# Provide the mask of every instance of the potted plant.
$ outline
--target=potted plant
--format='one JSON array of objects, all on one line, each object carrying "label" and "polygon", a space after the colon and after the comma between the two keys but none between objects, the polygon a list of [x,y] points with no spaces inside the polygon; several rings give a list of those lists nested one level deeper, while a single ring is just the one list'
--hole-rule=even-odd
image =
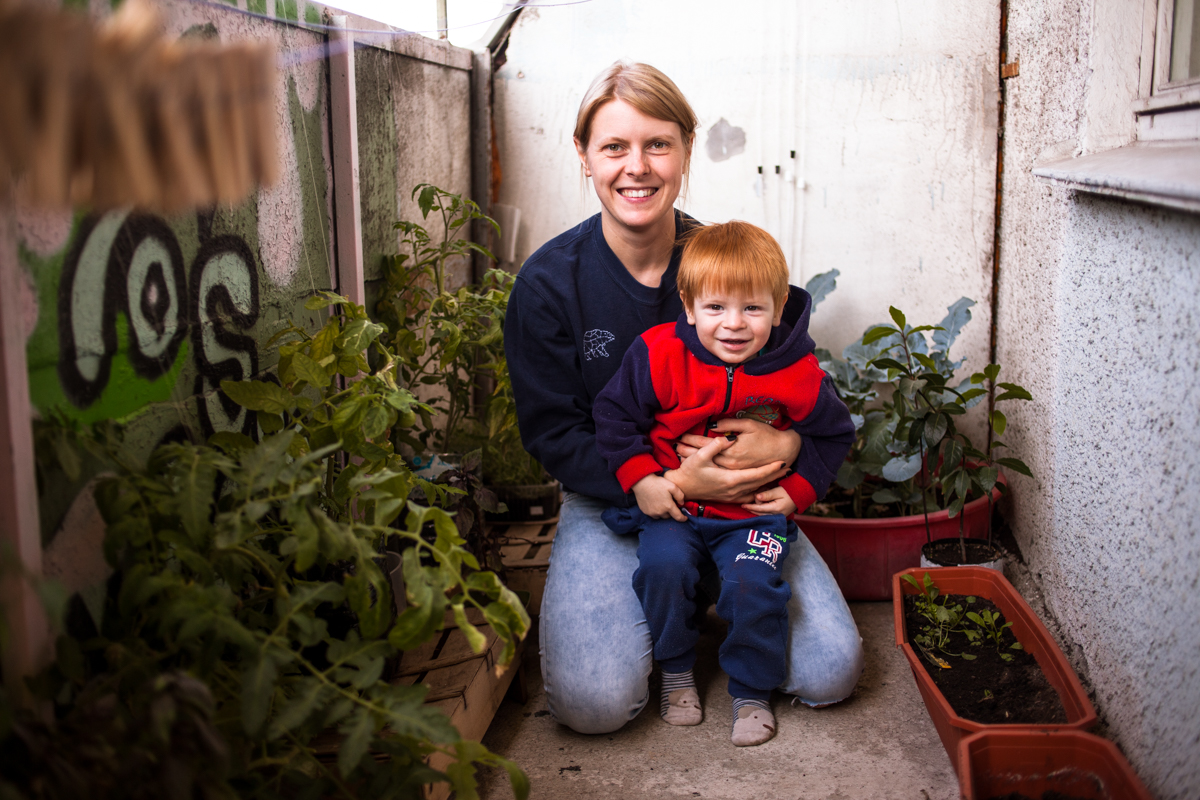
[{"label": "potted plant", "polygon": [[494,520],[549,519],[557,514],[558,490],[544,470],[521,446],[503,346],[503,323],[514,276],[500,269],[488,270],[482,282],[450,290],[447,278],[447,263],[475,252],[493,259],[487,248],[462,238],[474,219],[500,229],[474,202],[425,183],[412,190],[425,221],[433,214],[441,229],[436,238],[420,223],[401,221],[395,227],[402,232],[402,252],[384,263],[385,284],[377,305],[377,316],[388,327],[384,338],[396,348],[400,383],[425,400],[429,410],[422,413],[414,435],[397,437],[423,466],[441,461],[453,466],[458,460],[446,453],[481,451],[478,461],[483,488],[471,491],[481,509]]},{"label": "potted plant", "polygon": [[[86,616],[69,627],[57,613],[57,658],[31,685],[41,706],[18,707],[15,686],[0,694],[0,787],[7,796],[165,797],[308,796],[359,798],[407,796],[422,784],[447,781],[463,796],[474,795],[473,763],[499,765],[509,770],[517,796],[527,796],[528,784],[516,766],[461,738],[440,709],[423,703],[426,689],[384,681],[385,662],[429,639],[452,617],[476,653],[486,647],[486,636],[467,620],[474,608],[505,643],[498,663],[510,663],[530,621],[519,599],[471,556],[445,510],[409,503],[410,490],[421,485],[433,495],[454,495],[456,489],[424,484],[392,450],[391,431],[412,426],[422,405],[395,381],[395,356],[379,339],[382,328],[344,298],[322,291],[306,307],[334,311],[318,332],[290,326],[280,334],[277,380],[222,381],[221,391],[257,416],[260,440],[238,433],[218,432],[205,443],[164,443],[145,458],[114,421],[39,438],[56,443],[56,452],[41,454],[69,474],[80,458],[61,458],[65,446],[81,447],[107,465],[94,496],[106,524],[104,555],[114,572],[98,630]],[[397,616],[379,555],[387,538],[402,538],[406,607]],[[331,727],[341,735],[334,764],[319,759],[315,742]],[[451,762],[443,773],[426,764],[435,753]]]},{"label": "potted plant", "polygon": [[[937,325],[910,325],[900,309],[890,308],[891,324],[873,325],[837,359],[825,348],[815,352],[850,410],[859,435],[824,502],[816,504],[797,522],[831,567],[847,599],[887,599],[893,572],[918,565],[922,547],[937,540],[953,538],[961,563],[971,562],[967,540],[977,538],[986,541],[984,562],[996,559],[991,533],[992,507],[1007,485],[999,467],[1030,475],[1028,467],[1020,459],[999,455],[1006,445],[1000,439],[1008,420],[996,404],[1031,399],[1026,389],[999,380],[1000,365],[993,364],[956,382],[963,360],[953,360],[950,349],[971,317],[972,299],[960,298]],[[986,444],[979,448],[959,425],[962,415],[986,398],[992,405],[986,416]],[[807,286],[815,306],[836,286],[837,270],[815,276]]]},{"label": "potted plant", "polygon": [[[1085,730],[1097,722],[1096,714],[1074,671],[1034,612],[1000,572],[978,567],[952,567],[927,570],[916,567],[893,575],[892,590],[897,646],[901,646],[940,738],[957,771],[959,742],[970,734],[984,730],[1012,731]],[[1032,660],[1054,692],[1047,695],[1052,702],[1044,714],[1032,699],[1012,706],[1005,705],[1003,690],[1022,688],[1014,678],[1024,678],[1032,665],[1015,663],[1018,657]],[[992,684],[967,669],[979,657],[994,650],[1005,667]],[[963,712],[949,701],[937,682],[944,677],[955,677],[954,683],[965,684],[961,700],[954,696]],[[906,617],[905,598],[913,598],[913,617]]]},{"label": "potted plant", "polygon": [[958,754],[960,788],[963,800],[988,800],[995,797],[1056,797],[1083,800],[1151,800],[1151,796],[1124,757],[1112,742],[1091,734],[1078,731],[982,731],[960,740]]}]

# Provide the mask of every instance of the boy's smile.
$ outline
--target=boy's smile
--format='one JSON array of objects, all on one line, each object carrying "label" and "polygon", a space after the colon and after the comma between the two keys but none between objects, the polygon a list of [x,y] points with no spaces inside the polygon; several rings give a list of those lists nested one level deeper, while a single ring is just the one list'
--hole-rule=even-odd
[{"label": "boy's smile", "polygon": [[777,309],[769,291],[761,290],[752,292],[726,292],[704,291],[696,296],[691,306],[684,305],[688,323],[695,326],[700,343],[711,353],[727,364],[740,364],[754,357],[767,344],[773,327],[780,324],[783,308]]}]

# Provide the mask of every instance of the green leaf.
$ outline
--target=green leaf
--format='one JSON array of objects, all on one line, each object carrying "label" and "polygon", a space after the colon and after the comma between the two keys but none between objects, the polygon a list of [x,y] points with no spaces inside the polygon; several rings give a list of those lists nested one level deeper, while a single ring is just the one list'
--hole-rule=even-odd
[{"label": "green leaf", "polygon": [[807,282],[804,288],[812,298],[811,309],[814,310],[830,292],[836,288],[836,280],[840,275],[839,270],[834,269],[815,275]]},{"label": "green leaf", "polygon": [[358,765],[367,752],[376,727],[374,716],[370,710],[365,708],[360,708],[353,714],[348,722],[340,728],[344,738],[338,752],[337,765],[342,776],[349,776]]},{"label": "green leaf", "polygon": [[185,529],[194,541],[200,541],[211,529],[210,514],[215,490],[216,470],[211,463],[203,459],[202,452],[196,448],[188,446],[176,464],[173,477],[180,519]]},{"label": "green leaf", "polygon": [[971,320],[972,316],[969,309],[976,304],[967,297],[962,297],[948,308],[948,313],[938,325],[941,329],[933,334],[934,349],[938,352],[948,354],[953,344],[961,332],[962,328]]},{"label": "green leaf", "polygon": [[474,653],[481,653],[487,645],[486,637],[473,625],[469,622],[462,603],[457,603],[452,605],[455,622],[458,627],[464,634]]},{"label": "green leaf", "polygon": [[1001,383],[997,385],[1006,391],[996,397],[996,402],[1012,399],[1017,399],[1029,401],[1033,399],[1029,392],[1022,387],[1009,383]]},{"label": "green leaf", "polygon": [[355,319],[347,323],[338,339],[338,344],[347,351],[354,352],[362,351],[384,331],[383,326],[365,319]]},{"label": "green leaf", "polygon": [[329,291],[319,291],[316,295],[309,297],[306,301],[304,307],[309,310],[320,310],[334,304],[350,304],[348,298]]},{"label": "green leaf", "polygon": [[902,371],[907,371],[907,367],[899,361],[889,357],[883,357],[875,359],[871,362],[871,366],[884,369],[894,369]]},{"label": "green leaf", "polygon": [[1028,466],[1021,460],[1014,458],[998,458],[997,463],[1013,471],[1028,477],[1033,477],[1032,473]]},{"label": "green leaf", "polygon": [[994,431],[996,436],[1000,436],[1004,434],[1007,426],[1007,418],[1000,410],[995,410],[991,413],[990,420],[990,424]]},{"label": "green leaf", "polygon": [[223,380],[220,389],[232,400],[244,408],[255,411],[264,411],[269,413],[282,414],[294,407],[294,396],[282,387],[272,382],[252,380],[240,381]]},{"label": "green leaf", "polygon": [[241,704],[243,725],[246,733],[253,737],[258,735],[267,717],[278,676],[277,666],[272,658],[265,652],[260,652],[259,657],[243,674]]},{"label": "green leaf", "polygon": [[889,314],[893,321],[900,330],[904,329],[906,325],[906,319],[904,314],[898,309],[893,306],[889,307]]},{"label": "green leaf", "polygon": [[302,725],[315,713],[319,713],[333,691],[316,679],[304,679],[303,687],[279,712],[271,722],[267,736],[268,740],[274,740]]},{"label": "green leaf", "polygon": [[321,391],[328,387],[330,378],[329,373],[315,361],[303,353],[297,352],[292,359],[292,368],[298,378],[305,381]]},{"label": "green leaf", "polygon": [[924,433],[925,441],[928,447],[935,448],[943,439],[948,431],[949,423],[949,418],[943,414],[939,413],[933,415],[925,425]]},{"label": "green leaf", "polygon": [[888,336],[900,333],[896,329],[889,326],[877,326],[867,331],[863,336],[861,342],[863,346],[869,345]]},{"label": "green leaf", "polygon": [[996,364],[989,364],[984,370],[985,378],[990,381],[995,381],[1001,369],[1000,365]]}]

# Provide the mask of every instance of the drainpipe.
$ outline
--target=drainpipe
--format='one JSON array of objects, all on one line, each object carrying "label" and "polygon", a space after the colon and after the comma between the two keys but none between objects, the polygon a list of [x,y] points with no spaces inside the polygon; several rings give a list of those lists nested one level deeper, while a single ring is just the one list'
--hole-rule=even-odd
[{"label": "drainpipe", "polygon": [[[997,125],[997,141],[993,248],[990,303],[989,364],[997,363],[998,331],[997,323],[999,299],[1000,276],[1001,240],[1005,132],[1007,100],[1006,80],[1019,74],[1019,62],[1008,63],[1007,25],[1009,6],[1009,0],[1000,0],[999,75],[999,103]],[[988,397],[989,418],[994,409],[994,388]],[[992,443],[992,430],[989,424],[988,429],[988,453]]]},{"label": "drainpipe", "polygon": [[362,246],[356,99],[354,36],[347,29],[347,17],[343,15],[330,16],[329,55],[331,156],[334,187],[334,220],[337,272],[337,291],[355,303],[365,306],[365,294]]},{"label": "drainpipe", "polygon": [[[1005,135],[1007,95],[1005,82],[1008,78],[1017,76],[1020,62],[1007,63],[1007,25],[1009,0],[1000,0],[999,79],[999,102],[997,126],[997,144],[995,190],[994,232],[990,302],[989,363],[997,363],[997,319],[1000,272],[1001,234]],[[989,399],[989,412],[992,403]]]}]

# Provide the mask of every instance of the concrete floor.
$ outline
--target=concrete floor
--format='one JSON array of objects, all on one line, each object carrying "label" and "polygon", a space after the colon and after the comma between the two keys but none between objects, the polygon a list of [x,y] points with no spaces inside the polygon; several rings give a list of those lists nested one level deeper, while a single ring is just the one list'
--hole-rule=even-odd
[{"label": "concrete floor", "polygon": [[[956,776],[918,693],[911,671],[894,641],[891,602],[850,603],[866,648],[866,670],[854,694],[843,703],[821,709],[790,705],[782,694],[774,702],[779,731],[773,740],[759,747],[736,748],[729,742],[731,703],[715,658],[725,624],[710,610],[702,638],[696,672],[705,708],[705,721],[696,727],[670,727],[658,717],[656,699],[635,720],[613,735],[583,736],[555,723],[549,715],[537,665],[536,647],[528,648],[528,702],[504,701],[483,741],[490,750],[518,762],[531,779],[531,800],[640,800],[644,798],[705,798],[721,800],[958,800]],[[491,769],[480,775],[480,796],[486,800],[512,798],[506,775]]]}]

